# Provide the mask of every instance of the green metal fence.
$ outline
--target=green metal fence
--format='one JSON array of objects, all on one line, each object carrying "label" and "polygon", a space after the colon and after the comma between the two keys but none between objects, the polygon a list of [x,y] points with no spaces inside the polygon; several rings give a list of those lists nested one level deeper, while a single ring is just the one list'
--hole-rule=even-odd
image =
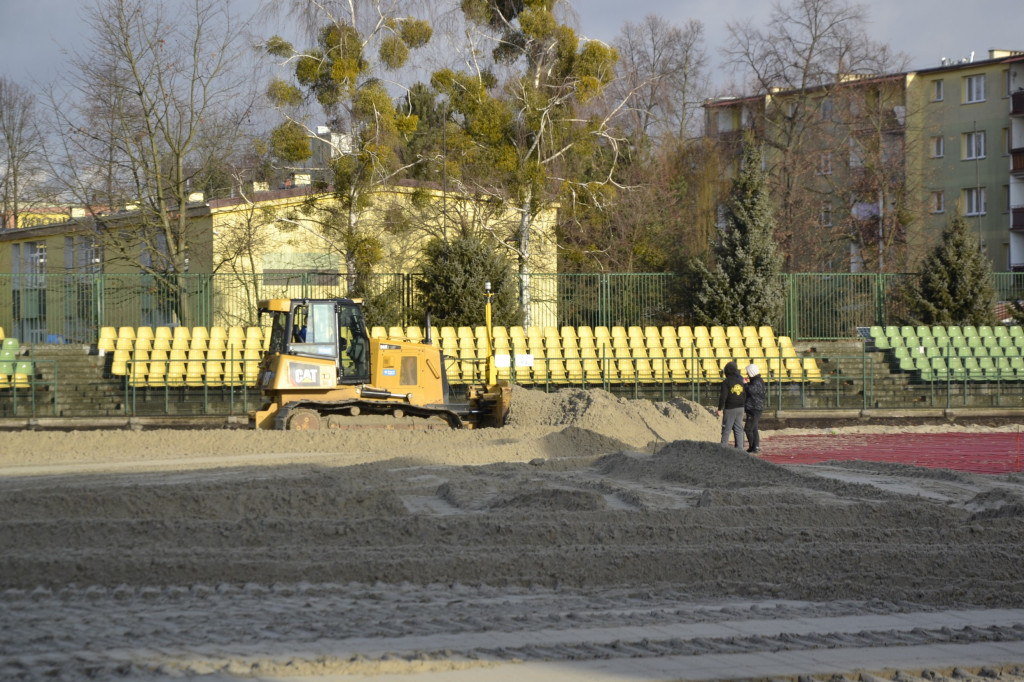
[{"label": "green metal fence", "polygon": [[[179,274],[165,277],[137,274],[0,274],[0,328],[27,343],[91,343],[97,339],[101,326],[246,326],[255,324],[256,301],[267,298],[324,298],[359,295],[373,304],[374,324],[421,324],[414,316],[418,301],[417,273],[378,274],[354,288],[343,275],[315,273],[260,274]],[[773,324],[777,332],[797,340],[836,339],[854,337],[857,328],[897,323],[905,319],[907,287],[913,283],[915,275],[858,273],[783,273],[786,302],[784,317]],[[544,320],[534,320],[534,324],[607,326],[692,323],[673,310],[673,301],[686,298],[676,275],[657,273],[613,274],[539,274],[531,275],[531,295],[537,310],[544,311]],[[1024,273],[995,273],[993,280],[999,301],[1024,299]]]}]

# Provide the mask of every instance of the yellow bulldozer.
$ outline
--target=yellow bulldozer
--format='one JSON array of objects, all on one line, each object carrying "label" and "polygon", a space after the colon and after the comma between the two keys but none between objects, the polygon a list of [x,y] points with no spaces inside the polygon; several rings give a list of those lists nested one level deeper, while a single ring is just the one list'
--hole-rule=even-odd
[{"label": "yellow bulldozer", "polygon": [[[397,425],[428,426],[442,420],[452,428],[503,427],[510,411],[511,390],[507,381],[497,381],[491,342],[483,360],[485,383],[466,386],[464,400],[452,401],[443,351],[432,343],[429,317],[426,336],[421,343],[400,339],[369,338],[360,300],[340,298],[336,299],[274,299],[259,301],[260,325],[269,330],[269,346],[261,361],[257,382],[266,400],[262,408],[250,414],[250,425],[256,429],[305,430]],[[488,335],[491,329],[491,291],[487,284],[485,313]]]}]

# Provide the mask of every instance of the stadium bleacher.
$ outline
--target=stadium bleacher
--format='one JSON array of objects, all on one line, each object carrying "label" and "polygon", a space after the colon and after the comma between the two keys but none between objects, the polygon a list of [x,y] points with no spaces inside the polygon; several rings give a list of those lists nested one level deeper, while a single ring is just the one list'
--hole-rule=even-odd
[{"label": "stadium bleacher", "polygon": [[906,372],[923,381],[1024,381],[1024,330],[1019,326],[972,326],[943,325],[893,326],[871,326],[866,333],[873,350],[883,351],[892,371]]}]

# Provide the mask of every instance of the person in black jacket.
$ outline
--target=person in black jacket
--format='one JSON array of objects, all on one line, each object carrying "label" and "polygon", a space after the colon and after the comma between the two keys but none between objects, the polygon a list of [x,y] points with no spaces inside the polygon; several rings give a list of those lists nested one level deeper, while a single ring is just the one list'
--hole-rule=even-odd
[{"label": "person in black jacket", "polygon": [[742,449],[744,445],[743,418],[746,395],[744,383],[736,362],[731,360],[724,367],[725,378],[721,386],[718,408],[715,413],[717,417],[724,412],[722,425],[721,444],[728,446],[730,432],[733,434],[736,448]]},{"label": "person in black jacket", "polygon": [[746,369],[749,380],[746,387],[746,396],[744,409],[745,413],[745,419],[744,430],[746,435],[748,446],[747,452],[754,454],[760,453],[760,444],[759,421],[765,408],[767,388],[756,364],[751,363]]}]

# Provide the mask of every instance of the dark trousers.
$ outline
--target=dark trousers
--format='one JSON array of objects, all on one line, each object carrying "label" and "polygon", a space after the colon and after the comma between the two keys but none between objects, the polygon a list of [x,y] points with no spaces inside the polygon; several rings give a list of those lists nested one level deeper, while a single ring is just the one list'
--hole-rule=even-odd
[{"label": "dark trousers", "polygon": [[763,411],[746,411],[745,418],[744,431],[746,435],[748,446],[750,450],[758,450],[760,446],[759,422]]}]

